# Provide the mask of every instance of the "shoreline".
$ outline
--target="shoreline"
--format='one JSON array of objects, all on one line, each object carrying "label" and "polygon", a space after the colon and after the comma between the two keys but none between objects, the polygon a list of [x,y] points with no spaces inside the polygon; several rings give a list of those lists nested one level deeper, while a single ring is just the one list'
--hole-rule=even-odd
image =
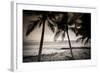
[{"label": "shoreline", "polygon": [[[67,60],[65,61],[69,60],[73,60],[71,58],[71,54],[69,49],[63,48],[65,51],[61,52],[57,52],[48,54],[49,53],[45,54],[42,54],[41,57],[42,60],[40,61],[60,61]],[[91,59],[91,49],[87,48],[88,49],[73,49],[73,53],[75,58],[75,60],[82,60],[87,59]],[[37,62],[37,55],[30,55],[28,56],[23,56],[23,62]],[[61,47],[60,49],[62,49]]]}]

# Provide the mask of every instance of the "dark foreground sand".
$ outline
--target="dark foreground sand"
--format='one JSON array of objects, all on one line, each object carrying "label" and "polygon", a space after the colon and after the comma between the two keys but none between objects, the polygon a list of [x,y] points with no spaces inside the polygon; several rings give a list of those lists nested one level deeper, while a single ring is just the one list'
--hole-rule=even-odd
[{"label": "dark foreground sand", "polygon": [[[78,48],[73,49],[73,51],[74,59],[71,58],[70,50],[68,49],[65,50],[65,49],[66,48],[61,48],[63,49],[66,51],[59,53],[46,54],[42,54],[41,58],[41,62],[46,61],[61,61],[74,60],[84,60],[91,59],[91,49],[89,48],[84,48],[78,49],[80,48],[76,49]],[[37,62],[37,55],[35,56],[25,56],[24,55],[23,60],[24,64],[26,62]]]}]

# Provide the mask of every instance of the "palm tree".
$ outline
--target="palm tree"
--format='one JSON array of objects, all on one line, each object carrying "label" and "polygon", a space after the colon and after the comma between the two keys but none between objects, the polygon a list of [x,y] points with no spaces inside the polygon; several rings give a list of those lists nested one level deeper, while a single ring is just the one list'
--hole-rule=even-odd
[{"label": "palm tree", "polygon": [[[40,42],[39,50],[38,55],[38,59],[36,60],[41,61],[41,56],[43,45],[44,39],[45,25],[47,24],[48,26],[52,31],[53,33],[55,30],[55,29],[53,21],[55,20],[55,16],[57,13],[56,12],[52,12],[40,11],[29,11],[30,14],[36,14],[34,15],[38,16],[38,20],[34,21],[30,21],[30,25],[29,23],[28,28],[26,33],[27,37],[38,25],[38,27],[42,26],[42,32]],[[46,23],[46,22],[47,22],[49,23]]]},{"label": "palm tree", "polygon": [[61,20],[55,23],[57,23],[57,30],[55,35],[55,39],[54,37],[55,41],[61,34],[62,36],[62,40],[64,40],[65,36],[66,33],[67,35],[67,36],[69,44],[71,55],[71,59],[74,59],[74,56],[73,55],[71,43],[68,30],[69,30],[68,23],[68,18],[69,20],[68,13],[61,13],[62,15],[61,19],[60,17]]}]

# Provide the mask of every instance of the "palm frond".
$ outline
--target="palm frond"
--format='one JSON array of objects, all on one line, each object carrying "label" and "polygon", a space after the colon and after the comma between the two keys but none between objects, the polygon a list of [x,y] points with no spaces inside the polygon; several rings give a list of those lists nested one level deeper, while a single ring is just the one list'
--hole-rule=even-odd
[{"label": "palm frond", "polygon": [[50,22],[50,20],[48,20],[48,25],[52,32],[55,32],[55,27],[54,23]]},{"label": "palm frond", "polygon": [[70,25],[75,24],[73,23],[77,24],[77,22],[78,24],[77,19],[79,19],[83,16],[82,15],[81,13],[73,13],[73,17],[71,17],[69,22],[67,23]]},{"label": "palm frond", "polygon": [[39,23],[38,24],[40,28],[43,22],[41,19]]},{"label": "palm frond", "polygon": [[30,25],[29,23],[26,33],[26,36],[28,36],[36,27],[39,21],[39,20],[35,21],[30,21]]},{"label": "palm frond", "polygon": [[76,41],[77,42],[81,41],[82,40],[80,36]]},{"label": "palm frond", "polygon": [[56,19],[55,15],[57,14],[52,13],[51,12],[48,16],[50,20],[56,20]]},{"label": "palm frond", "polygon": [[62,31],[58,30],[55,34],[54,39],[55,40],[59,37]]},{"label": "palm frond", "polygon": [[64,40],[65,36],[65,31],[63,31],[62,36],[62,42]]},{"label": "palm frond", "polygon": [[90,40],[90,38],[87,37],[84,44],[85,46]]},{"label": "palm frond", "polygon": [[77,30],[73,27],[69,29],[71,29],[71,31],[73,31],[76,35]]}]

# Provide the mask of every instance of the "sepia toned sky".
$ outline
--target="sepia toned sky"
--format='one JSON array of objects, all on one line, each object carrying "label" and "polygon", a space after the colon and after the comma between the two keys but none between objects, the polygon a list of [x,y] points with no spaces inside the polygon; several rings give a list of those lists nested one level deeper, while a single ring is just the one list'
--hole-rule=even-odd
[{"label": "sepia toned sky", "polygon": [[[27,15],[23,14],[23,37],[24,41],[30,41],[31,40],[36,41],[40,41],[42,29],[42,27],[38,28],[40,27],[38,27],[27,36],[25,35],[26,33],[29,22],[29,21],[33,21],[37,20],[37,16],[35,14]],[[52,32],[46,24],[45,28],[44,39],[44,41],[54,41],[54,37],[55,33]],[[74,33],[70,30],[69,31],[70,40],[76,40],[77,38]],[[58,36],[60,37],[56,40],[62,40],[61,36]],[[67,38],[67,34],[64,40],[69,40]]]}]

